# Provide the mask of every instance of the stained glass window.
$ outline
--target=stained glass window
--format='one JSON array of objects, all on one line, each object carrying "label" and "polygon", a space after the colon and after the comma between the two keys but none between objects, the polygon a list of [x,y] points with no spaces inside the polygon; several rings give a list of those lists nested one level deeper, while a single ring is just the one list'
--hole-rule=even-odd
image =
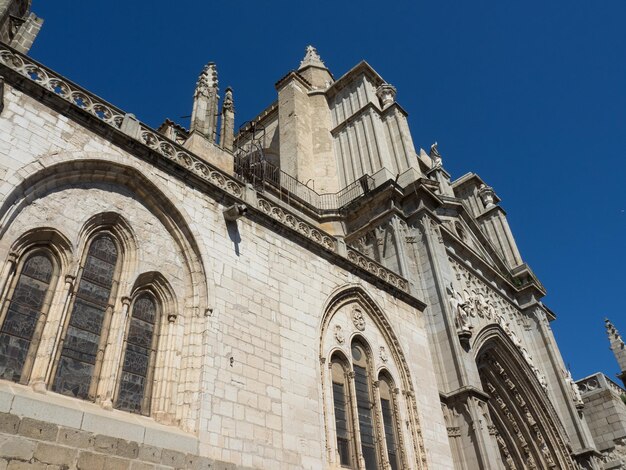
[{"label": "stained glass window", "polygon": [[23,381],[22,375],[27,356],[32,344],[35,331],[53,275],[53,265],[51,259],[45,254],[37,253],[27,259],[23,266],[11,298],[4,321],[0,330],[0,378],[16,381]]},{"label": "stained glass window", "polygon": [[76,297],[66,333],[53,387],[54,391],[84,399],[88,398],[102,332],[102,327],[109,302],[118,255],[116,246],[110,235],[102,235],[91,243],[77,290]]},{"label": "stained glass window", "polygon": [[120,409],[133,412],[147,414],[149,412],[146,395],[150,373],[151,360],[154,353],[154,334],[157,310],[155,300],[151,294],[143,294],[134,302],[129,327],[116,406]]}]

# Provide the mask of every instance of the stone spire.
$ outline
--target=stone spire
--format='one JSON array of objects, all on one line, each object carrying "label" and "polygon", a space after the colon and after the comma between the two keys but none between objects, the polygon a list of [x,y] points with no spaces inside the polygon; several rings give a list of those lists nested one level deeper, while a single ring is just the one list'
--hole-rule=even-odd
[{"label": "stone spire", "polygon": [[626,387],[626,346],[615,326],[607,319],[605,319],[605,324],[610,344],[610,348],[613,352],[620,368],[620,373],[618,376],[623,382]]},{"label": "stone spire", "polygon": [[220,141],[220,147],[231,152],[233,150],[234,142],[234,112],[235,114],[233,95],[233,91],[231,87],[227,87],[222,105],[221,118]]},{"label": "stone spire", "polygon": [[310,84],[313,89],[321,90],[325,90],[334,82],[334,78],[321,59],[315,47],[309,45],[307,46],[305,56],[301,62],[297,72],[302,77]]},{"label": "stone spire", "polygon": [[218,87],[217,70],[214,62],[209,62],[204,68],[198,79],[194,95],[194,101],[191,124],[191,130],[201,134],[211,142],[215,142],[216,132],[217,131],[219,91]]},{"label": "stone spire", "polygon": [[308,66],[314,66],[323,68],[327,68],[326,67],[318,53],[315,47],[311,45],[307,45],[306,52],[305,56],[301,62],[299,68],[299,70],[304,68]]}]

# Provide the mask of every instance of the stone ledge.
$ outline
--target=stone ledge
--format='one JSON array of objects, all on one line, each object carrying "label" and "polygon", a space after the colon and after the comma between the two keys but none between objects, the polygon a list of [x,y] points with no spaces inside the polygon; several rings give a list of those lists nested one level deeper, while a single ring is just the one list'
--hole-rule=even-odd
[{"label": "stone ledge", "polygon": [[198,454],[198,440],[196,436],[182,431],[176,427],[162,425],[147,417],[116,410],[105,410],[93,403],[49,392],[44,394],[35,392],[29,387],[0,380],[0,415],[17,417],[22,421],[38,421],[49,425],[60,426],[94,434],[102,434],[108,436],[185,453]]}]

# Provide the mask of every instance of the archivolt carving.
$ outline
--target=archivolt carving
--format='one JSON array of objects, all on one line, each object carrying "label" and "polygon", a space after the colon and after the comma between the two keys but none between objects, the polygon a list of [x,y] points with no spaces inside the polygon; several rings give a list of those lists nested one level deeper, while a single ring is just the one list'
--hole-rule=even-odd
[{"label": "archivolt carving", "polygon": [[[493,348],[480,354],[479,365],[483,385],[491,397],[490,404],[493,408],[492,416],[497,423],[496,436],[503,460],[508,468],[519,468],[521,463],[526,468],[574,468],[564,438],[565,434],[551,405],[539,394],[532,392],[533,386],[525,383],[522,375],[513,380],[515,364],[509,364],[505,367]],[[519,454],[506,445],[514,442]]]}]

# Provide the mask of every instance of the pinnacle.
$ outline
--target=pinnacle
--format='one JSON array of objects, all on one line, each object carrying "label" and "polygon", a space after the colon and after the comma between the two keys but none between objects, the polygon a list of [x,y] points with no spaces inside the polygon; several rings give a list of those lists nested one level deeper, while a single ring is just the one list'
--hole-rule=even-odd
[{"label": "pinnacle", "polygon": [[217,88],[218,84],[217,74],[217,70],[216,66],[214,62],[209,62],[204,67],[198,79],[197,83],[196,88]]},{"label": "pinnacle", "polygon": [[303,59],[300,64],[299,69],[309,66],[316,66],[326,68],[317,51],[315,47],[309,44],[306,49],[306,53]]}]

